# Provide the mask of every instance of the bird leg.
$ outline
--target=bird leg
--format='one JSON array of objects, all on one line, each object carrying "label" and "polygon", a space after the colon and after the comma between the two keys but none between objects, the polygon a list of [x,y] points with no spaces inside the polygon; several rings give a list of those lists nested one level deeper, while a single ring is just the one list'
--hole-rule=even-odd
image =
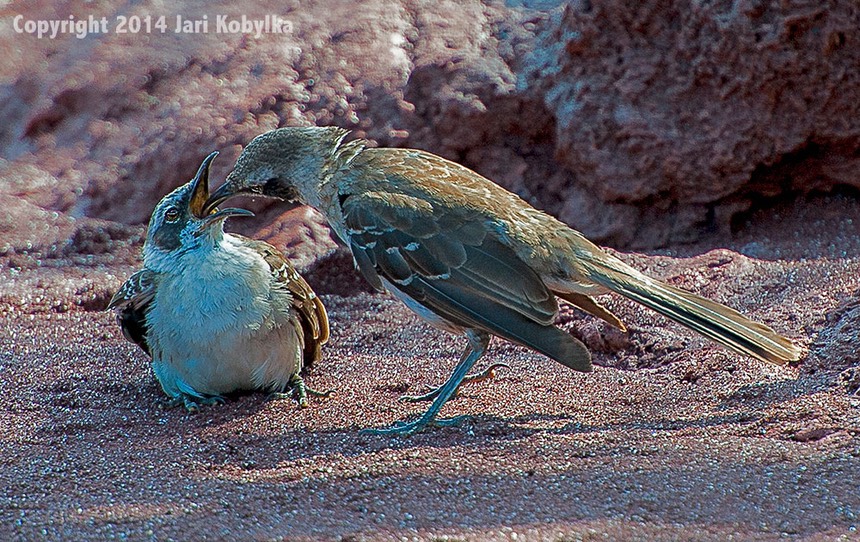
[{"label": "bird leg", "polygon": [[[452,396],[457,396],[461,387],[465,384],[482,382],[494,378],[497,369],[502,368],[510,369],[509,365],[505,363],[493,363],[483,371],[479,373],[468,375],[464,377],[460,384],[455,390]],[[429,392],[424,394],[415,396],[407,395],[400,396],[399,400],[403,402],[419,402],[432,400],[438,396],[444,386],[443,385],[433,389]]]},{"label": "bird leg", "polygon": [[330,390],[323,392],[307,387],[302,377],[297,373],[292,375],[288,383],[289,391],[285,392],[274,392],[269,396],[273,399],[295,398],[300,408],[306,408],[309,406],[308,395],[318,397],[330,397],[334,394],[334,390]]},{"label": "bird leg", "polygon": [[164,408],[170,409],[183,405],[187,412],[192,413],[198,413],[201,406],[212,406],[218,404],[225,404],[225,399],[221,396],[217,396],[197,397],[186,394],[182,394],[172,398],[164,404]]},{"label": "bird leg", "polygon": [[409,436],[422,430],[429,425],[442,426],[458,425],[469,416],[459,416],[447,419],[435,419],[442,407],[455,392],[466,376],[468,372],[474,364],[485,352],[489,344],[490,334],[472,329],[466,331],[469,343],[454,371],[446,382],[439,389],[435,395],[435,399],[428,410],[418,419],[412,422],[398,422],[389,428],[381,429],[365,429],[360,432],[364,434],[385,435],[398,435]]}]

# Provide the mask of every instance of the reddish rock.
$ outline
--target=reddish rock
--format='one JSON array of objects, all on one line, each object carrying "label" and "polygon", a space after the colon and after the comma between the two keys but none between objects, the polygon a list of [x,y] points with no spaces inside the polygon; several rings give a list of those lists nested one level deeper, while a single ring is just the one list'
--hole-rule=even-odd
[{"label": "reddish rock", "polygon": [[837,432],[837,429],[826,427],[816,427],[799,431],[793,435],[793,439],[799,442],[810,442],[820,440],[829,436]]},{"label": "reddish rock", "polygon": [[[6,32],[0,39],[6,54],[0,62],[0,95],[5,121],[0,130],[0,155],[10,160],[4,177],[32,172],[51,183],[21,197],[46,209],[137,224],[145,223],[156,200],[192,175],[201,158],[215,148],[224,152],[213,168],[216,179],[223,177],[245,143],[262,131],[293,124],[339,124],[386,145],[422,147],[468,164],[584,231],[595,240],[620,246],[651,247],[692,240],[706,231],[727,228],[732,217],[758,199],[841,185],[857,185],[858,81],[860,17],[852,2],[844,0],[823,8],[791,3],[773,7],[742,3],[730,11],[718,5],[682,5],[575,2],[552,10],[552,2],[524,3],[525,7],[478,3],[360,4],[321,2],[261,3],[243,12],[249,17],[278,13],[290,22],[290,33],[256,36],[214,33],[215,14],[240,14],[229,2],[213,2],[197,15],[211,14],[210,33],[99,34],[81,40],[67,34],[52,40]],[[119,16],[166,16],[171,31],[176,13],[145,3],[128,10],[110,3],[57,6],[35,2],[14,8],[28,19],[105,16],[113,24]]]},{"label": "reddish rock", "polygon": [[860,117],[860,46],[860,12],[850,0],[819,6],[801,2],[706,4],[646,2],[635,5],[619,2],[574,2],[554,14],[539,34],[533,53],[525,57],[522,73],[532,93],[541,95],[556,124],[556,160],[570,172],[558,211],[561,217],[592,236],[619,246],[644,247],[695,240],[704,230],[728,228],[730,217],[762,197],[783,196],[842,184],[857,186]]}]

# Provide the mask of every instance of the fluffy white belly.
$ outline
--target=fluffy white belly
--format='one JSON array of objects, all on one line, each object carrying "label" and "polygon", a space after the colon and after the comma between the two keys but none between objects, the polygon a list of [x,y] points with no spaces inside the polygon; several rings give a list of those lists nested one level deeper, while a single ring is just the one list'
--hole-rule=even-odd
[{"label": "fluffy white belly", "polygon": [[292,375],[301,369],[302,354],[298,332],[292,324],[290,296],[286,290],[271,287],[273,281],[267,264],[257,253],[247,248],[228,243],[219,250],[212,250],[198,256],[197,262],[182,261],[178,272],[161,275],[152,309],[147,316],[153,348],[153,368],[166,393],[174,397],[184,394],[193,396],[222,394],[245,389],[284,389]]}]

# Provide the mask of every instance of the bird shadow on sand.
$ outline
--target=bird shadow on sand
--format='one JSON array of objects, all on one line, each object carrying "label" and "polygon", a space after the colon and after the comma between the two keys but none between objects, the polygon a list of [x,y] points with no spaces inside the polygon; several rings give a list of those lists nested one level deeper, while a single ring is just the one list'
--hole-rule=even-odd
[{"label": "bird shadow on sand", "polygon": [[[359,425],[314,430],[306,428],[289,429],[278,435],[223,434],[224,442],[231,453],[219,459],[221,464],[232,464],[240,468],[251,465],[256,469],[281,468],[293,462],[310,459],[326,453],[343,458],[352,458],[378,453],[390,454],[402,451],[427,449],[476,450],[491,454],[509,448],[513,443],[545,434],[555,436],[647,433],[652,436],[657,432],[674,432],[728,425],[736,426],[756,423],[762,416],[754,411],[722,415],[708,415],[693,419],[675,419],[669,418],[601,424],[590,424],[574,421],[570,416],[534,414],[508,418],[483,415],[468,418],[459,426],[442,428],[434,427],[409,437],[362,434]],[[599,455],[601,450],[619,446],[608,442],[604,445],[592,446],[572,454]]]}]

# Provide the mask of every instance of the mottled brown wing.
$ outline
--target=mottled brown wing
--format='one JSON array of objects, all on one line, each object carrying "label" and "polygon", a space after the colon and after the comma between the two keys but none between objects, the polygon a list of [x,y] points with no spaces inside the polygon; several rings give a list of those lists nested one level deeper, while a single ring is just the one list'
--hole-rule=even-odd
[{"label": "mottled brown wing", "polygon": [[329,321],[326,310],[322,302],[309,285],[280,251],[271,245],[262,241],[243,238],[245,242],[254,247],[262,256],[269,266],[274,279],[291,293],[293,307],[296,309],[299,319],[296,323],[302,331],[302,335],[304,355],[304,368],[308,368],[321,359],[321,347],[328,342],[330,335]]},{"label": "mottled brown wing", "polygon": [[453,274],[461,285],[512,309],[540,324],[552,324],[558,309],[557,303],[538,275],[493,235],[481,217],[464,215],[456,211],[432,206],[419,198],[398,194],[368,192],[344,198],[343,210],[352,245],[361,249],[362,255],[382,276],[399,286],[406,285],[417,276],[436,281],[450,281]]},{"label": "mottled brown wing", "polygon": [[508,247],[500,241],[485,218],[407,194],[386,192],[364,192],[342,195],[340,199],[350,246],[362,274],[377,288],[383,285],[382,278],[432,312],[461,327],[484,330],[534,349],[572,368],[585,371],[591,369],[590,356],[581,343],[552,325],[558,309],[556,300],[537,274]]},{"label": "mottled brown wing", "polygon": [[128,278],[110,300],[107,310],[118,308],[117,321],[126,339],[140,346],[147,354],[151,355],[150,349],[146,339],[148,330],[146,322],[146,314],[155,294],[155,274],[146,268],[138,271]]}]

